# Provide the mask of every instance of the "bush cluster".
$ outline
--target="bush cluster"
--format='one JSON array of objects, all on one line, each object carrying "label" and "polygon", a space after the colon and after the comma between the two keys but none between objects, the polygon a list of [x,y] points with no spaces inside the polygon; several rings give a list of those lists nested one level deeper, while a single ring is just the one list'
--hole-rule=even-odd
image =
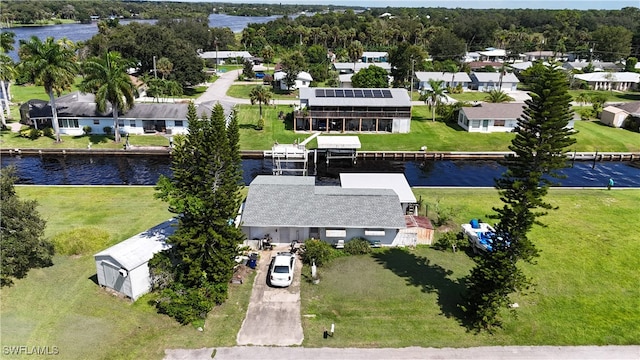
[{"label": "bush cluster", "polygon": [[349,254],[354,255],[359,255],[371,253],[371,247],[369,241],[363,238],[353,238],[353,239],[345,243],[344,251]]},{"label": "bush cluster", "polygon": [[453,251],[454,244],[456,249],[460,249],[467,245],[467,242],[464,236],[461,232],[449,232],[445,232],[441,234],[434,245],[434,249],[435,248],[439,250],[449,251]]},{"label": "bush cluster", "polygon": [[321,240],[312,239],[305,241],[304,245],[304,249],[301,255],[302,260],[304,264],[311,265],[314,260],[317,266],[321,266],[328,263],[333,259],[342,256],[344,253],[335,249],[328,243]]}]

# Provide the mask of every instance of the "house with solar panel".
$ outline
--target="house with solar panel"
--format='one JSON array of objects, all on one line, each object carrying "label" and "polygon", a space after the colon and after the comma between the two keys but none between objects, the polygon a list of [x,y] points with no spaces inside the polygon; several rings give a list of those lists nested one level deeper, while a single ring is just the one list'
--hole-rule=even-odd
[{"label": "house with solar panel", "polygon": [[300,108],[294,112],[294,130],[300,132],[304,132],[375,133],[406,133],[410,132],[411,110],[411,103],[407,89],[398,88],[382,89],[369,89],[359,88],[347,89],[325,88],[302,88],[299,95],[300,99]]}]

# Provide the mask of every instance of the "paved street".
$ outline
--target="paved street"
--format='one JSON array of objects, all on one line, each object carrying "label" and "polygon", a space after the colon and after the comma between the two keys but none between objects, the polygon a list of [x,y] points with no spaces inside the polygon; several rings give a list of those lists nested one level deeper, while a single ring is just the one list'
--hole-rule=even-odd
[{"label": "paved street", "polygon": [[587,346],[571,347],[549,346],[518,346],[496,347],[456,348],[426,348],[414,347],[395,349],[327,348],[277,347],[248,347],[241,346],[217,348],[213,357],[214,348],[206,348],[194,350],[166,350],[165,360],[203,360],[212,358],[216,360],[229,360],[257,358],[262,360],[390,360],[458,359],[465,360],[504,360],[508,359],[529,360],[547,360],[551,359],[566,360],[603,360],[607,359],[626,360],[635,360],[640,359],[640,346]]}]

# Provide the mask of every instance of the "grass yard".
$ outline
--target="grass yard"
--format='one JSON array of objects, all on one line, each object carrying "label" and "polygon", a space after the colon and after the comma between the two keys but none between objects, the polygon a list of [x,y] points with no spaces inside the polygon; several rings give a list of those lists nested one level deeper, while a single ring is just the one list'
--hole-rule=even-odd
[{"label": "grass yard", "polygon": [[[304,346],[319,347],[405,347],[409,346],[452,347],[511,345],[571,345],[640,344],[640,275],[637,271],[640,244],[628,228],[640,220],[636,205],[640,200],[640,191],[573,190],[553,189],[547,199],[561,208],[542,219],[549,227],[533,229],[531,237],[542,252],[537,264],[523,267],[536,284],[530,295],[513,297],[519,305],[516,316],[505,310],[504,327],[493,335],[468,333],[461,323],[461,312],[456,306],[464,287],[461,281],[474,264],[465,252],[440,252],[424,246],[413,250],[392,249],[379,251],[370,256],[343,257],[318,270],[322,281],[316,286],[302,279],[302,314],[316,317],[302,317],[305,334]],[[417,189],[415,193],[432,206],[436,203],[453,210],[455,223],[467,222],[472,217],[483,217],[499,204],[497,193],[489,189]],[[324,340],[321,333],[333,323],[337,326],[335,336]],[[305,268],[304,273],[309,279],[309,271]]]},{"label": "grass yard", "polygon": [[[231,85],[226,94],[231,97],[245,99],[250,99],[250,91],[257,86],[264,86],[260,80],[254,84],[242,84],[244,85],[237,84]],[[271,89],[272,93],[272,100],[298,100],[298,90],[293,91],[289,93],[283,91]]]},{"label": "grass yard", "polygon": [[576,99],[579,94],[583,93],[590,97],[592,96],[601,94],[607,97],[607,102],[625,102],[640,101],[640,92],[621,92],[617,91],[595,90],[569,90],[569,94],[573,97],[574,101],[578,101]]},{"label": "grass yard", "polygon": [[[507,151],[513,135],[512,133],[468,133],[463,131],[455,125],[449,125],[439,121],[431,122],[431,113],[426,106],[413,107],[411,130],[410,134],[358,134],[362,145],[362,151],[381,151],[386,150],[415,151],[426,145],[429,151]],[[302,140],[310,134],[297,134],[292,131],[292,125],[278,119],[278,114],[281,110],[286,114],[293,110],[291,106],[263,106],[265,128],[259,131],[255,129],[259,118],[258,105],[239,105],[239,119],[241,135],[240,145],[241,149],[260,150],[270,149],[275,141],[282,143],[291,143],[296,139]],[[598,122],[589,122],[577,121],[575,127],[578,132],[576,136],[578,143],[570,150],[581,151],[616,151],[620,152],[635,151],[640,151],[640,134],[632,132],[605,126]],[[316,142],[312,141],[310,146],[315,148]],[[340,135],[335,132],[331,135]]]},{"label": "grass yard", "polygon": [[[111,295],[95,284],[95,265],[92,252],[81,256],[55,256],[53,267],[31,270],[26,278],[17,281],[13,287],[2,289],[0,318],[2,325],[0,332],[1,345],[58,346],[60,359],[162,359],[165,348],[199,348],[207,346],[233,346],[248,305],[252,279],[239,286],[232,286],[228,302],[209,313],[203,333],[190,326],[181,326],[169,317],[157,314],[154,307],[148,303],[150,298],[146,296],[133,303]],[[97,228],[108,232],[110,237],[107,243],[102,244],[101,250],[155,225],[171,217],[166,204],[153,198],[153,187],[32,187],[20,186],[15,188],[22,199],[38,199],[40,212],[47,221],[46,236],[51,237],[75,228],[90,231]]]},{"label": "grass yard", "polygon": [[[27,149],[36,148],[61,149],[86,149],[90,141],[93,149],[122,149],[125,139],[123,136],[121,143],[115,143],[113,136],[107,136],[103,134],[97,134],[77,136],[62,136],[62,143],[56,143],[54,138],[45,137],[43,136],[35,140],[32,140],[22,137],[17,133],[13,133],[9,130],[4,130],[0,132],[0,148],[6,148],[10,149],[17,148]],[[130,144],[134,146],[169,146],[169,141],[166,136],[152,134],[154,135],[130,135],[129,140]]]},{"label": "grass yard", "polygon": [[486,98],[488,94],[487,92],[477,91],[465,91],[465,92],[457,94],[450,93],[449,96],[459,101],[473,102],[476,101],[485,101]]}]

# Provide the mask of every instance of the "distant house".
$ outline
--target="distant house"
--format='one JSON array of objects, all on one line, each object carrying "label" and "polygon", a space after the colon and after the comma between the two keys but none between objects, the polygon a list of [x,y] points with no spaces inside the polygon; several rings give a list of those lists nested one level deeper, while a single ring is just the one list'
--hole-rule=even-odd
[{"label": "distant house", "polygon": [[[124,113],[119,114],[119,126],[121,133],[126,134],[162,133],[171,134],[179,134],[188,132],[188,121],[186,117],[188,107],[188,103],[136,103],[131,109]],[[82,135],[84,132],[83,127],[88,126],[93,134],[105,134],[104,128],[109,128],[112,134],[114,125],[111,106],[107,103],[107,110],[103,113],[98,112],[94,94],[87,94],[77,91],[57,98],[56,103],[60,133],[67,135]],[[33,99],[20,106],[21,123],[41,129],[47,127],[52,127],[52,109],[48,101]],[[210,114],[212,109],[199,104],[198,113]]]},{"label": "distant house", "polygon": [[479,60],[482,61],[494,61],[501,62],[505,61],[507,57],[507,53],[506,50],[489,47],[482,51],[477,51],[480,56]]},{"label": "distant house", "polygon": [[475,71],[482,70],[488,67],[492,67],[496,70],[504,65],[505,64],[500,62],[484,61],[471,61],[473,62],[468,62],[469,67],[471,71]]},{"label": "distant house", "polygon": [[361,61],[364,63],[382,63],[387,62],[388,57],[388,53],[386,52],[376,52],[366,51],[362,53]]},{"label": "distant house", "polygon": [[407,90],[398,88],[384,89],[364,89],[360,88],[348,89],[322,88],[302,88],[300,92],[300,109],[294,112],[294,131],[376,132],[408,133],[410,129],[411,113],[411,102]]},{"label": "distant house", "polygon": [[592,62],[580,61],[574,62],[566,62],[561,65],[565,70],[570,71],[574,70],[583,71],[585,70],[585,68],[591,65],[593,67],[593,71],[597,72],[608,71],[618,71],[624,68],[623,66],[612,62],[602,62],[596,61]]},{"label": "distant house", "polygon": [[352,74],[356,73],[362,69],[368,67],[372,65],[380,67],[384,69],[388,72],[392,71],[391,70],[391,64],[386,62],[372,63],[371,62],[367,63],[362,62],[350,63],[337,62],[333,64],[333,68],[340,74]]},{"label": "distant house", "polygon": [[480,91],[489,91],[499,89],[506,92],[511,91],[517,91],[517,84],[520,82],[516,76],[512,73],[506,73],[502,75],[498,72],[472,72],[470,76],[472,84],[472,89]]},{"label": "distant house", "polygon": [[207,51],[199,53],[199,55],[202,59],[216,63],[220,65],[227,63],[236,63],[240,64],[247,60],[253,61],[255,59],[253,55],[246,51]]},{"label": "distant house", "polygon": [[640,118],[640,101],[621,104],[611,105],[604,108],[601,114],[600,121],[604,124],[617,128],[623,127],[625,120],[630,116],[636,117]]},{"label": "distant house", "polygon": [[282,90],[293,90],[297,89],[308,88],[313,80],[312,76],[308,72],[302,71],[299,72],[295,81],[295,84],[289,88],[286,81],[286,76],[287,76],[286,72],[278,71],[273,74],[273,79],[275,83],[275,86]]},{"label": "distant house", "polygon": [[640,74],[632,72],[593,72],[595,73],[578,74],[574,75],[574,78],[585,81],[592,90],[610,90],[627,91],[637,89],[640,82]]},{"label": "distant house", "polygon": [[464,72],[458,72],[454,73],[446,72],[415,72],[415,77],[418,84],[417,88],[427,90],[432,89],[428,82],[430,80],[443,81],[443,87],[455,87],[459,85],[464,89],[470,88],[471,80],[468,74]]},{"label": "distant house", "polygon": [[[524,106],[522,103],[483,103],[479,106],[461,108],[458,118],[458,125],[468,132],[479,132],[483,133],[504,132],[510,132],[514,131],[518,123],[518,119],[522,117]],[[567,127],[571,129],[575,126],[573,118],[569,123]]]},{"label": "distant house", "polygon": [[415,236],[409,238],[403,234],[399,236],[399,230],[406,228],[404,213],[401,207],[399,198],[395,191],[390,188],[379,189],[365,188],[346,188],[342,186],[316,186],[315,177],[303,176],[257,176],[250,184],[248,194],[243,208],[241,226],[248,239],[262,239],[269,233],[274,243],[288,243],[295,240],[304,241],[310,238],[319,239],[334,244],[340,240],[347,242],[356,237],[362,237],[389,246],[415,244]]},{"label": "distant house", "polygon": [[141,296],[150,291],[152,287],[148,263],[151,258],[157,253],[170,248],[166,240],[174,233],[178,220],[172,219],[121,242],[94,255],[97,279],[100,286],[109,288],[135,301]]},{"label": "distant house", "polygon": [[339,83],[339,87],[342,88],[352,88],[352,81],[351,79],[354,74],[350,74],[352,73],[348,74],[340,74],[338,75]]},{"label": "distant house", "polygon": [[570,55],[553,51],[533,51],[531,52],[524,52],[525,57],[525,61],[534,61],[538,60],[551,61],[568,61]]}]

